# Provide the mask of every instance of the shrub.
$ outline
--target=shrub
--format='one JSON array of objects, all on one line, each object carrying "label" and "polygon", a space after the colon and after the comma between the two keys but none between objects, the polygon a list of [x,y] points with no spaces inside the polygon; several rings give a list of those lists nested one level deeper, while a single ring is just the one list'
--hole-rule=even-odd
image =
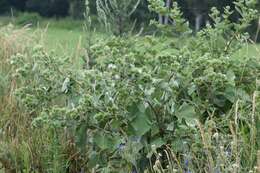
[{"label": "shrub", "polygon": [[21,25],[26,25],[28,24],[33,25],[37,25],[42,19],[38,13],[30,13],[24,12],[26,13],[22,13],[18,14],[18,16],[15,21],[16,24]]},{"label": "shrub", "polygon": [[[19,122],[23,124],[23,128],[19,127],[13,131],[11,140],[17,143],[16,147],[5,151],[8,161],[17,170],[32,170],[36,172],[97,172],[231,172],[246,172],[253,171],[256,164],[256,152],[259,148],[260,113],[259,108],[260,101],[258,96],[260,71],[259,57],[241,55],[237,54],[247,43],[249,36],[243,32],[255,15],[255,11],[250,8],[252,0],[244,5],[244,1],[237,1],[237,6],[244,18],[236,23],[229,22],[228,17],[231,13],[228,6],[223,16],[214,8],[211,15],[215,23],[214,26],[209,25],[197,35],[192,37],[188,26],[182,18],[177,5],[169,16],[175,19],[175,28],[169,28],[156,24],[162,28],[162,36],[128,37],[114,37],[97,42],[89,48],[90,60],[85,68],[79,69],[73,69],[69,59],[46,53],[41,46],[35,46],[31,53],[17,54],[10,59],[11,67],[10,72],[17,85],[15,92],[15,96],[20,117]],[[151,9],[164,11],[155,1],[151,1]],[[11,127],[4,129],[3,137],[5,136]],[[173,32],[178,38],[169,37]]]},{"label": "shrub", "polygon": [[[91,48],[95,59],[90,70],[74,70],[70,68],[70,63],[57,57],[49,55],[37,47],[32,58],[18,55],[12,58],[14,74],[21,83],[20,87],[16,91],[17,99],[27,114],[33,116],[32,129],[37,129],[42,133],[46,133],[46,129],[53,138],[47,144],[54,147],[66,143],[67,139],[75,145],[73,152],[63,157],[64,150],[59,148],[56,154],[47,148],[44,152],[48,155],[57,155],[60,159],[56,160],[60,166],[74,154],[81,153],[76,159],[81,169],[90,170],[116,172],[120,171],[125,172],[135,169],[142,172],[154,164],[158,166],[152,169],[161,169],[159,163],[166,169],[165,164],[171,166],[178,171],[191,170],[196,172],[203,169],[209,170],[217,170],[236,169],[232,165],[237,163],[242,172],[248,172],[255,164],[255,152],[251,153],[247,152],[255,150],[259,144],[249,136],[256,133],[252,130],[258,126],[251,123],[251,114],[252,104],[260,104],[256,99],[253,103],[251,97],[255,89],[255,81],[259,76],[260,68],[257,59],[253,57],[241,58],[231,54],[218,56],[214,58],[214,54],[208,53],[202,55],[193,49],[198,43],[195,38],[192,43],[184,47],[176,41],[168,41],[163,43],[160,39],[152,37],[143,38],[116,38],[101,42]],[[49,157],[44,162],[53,164],[55,158]],[[259,112],[254,109],[256,121],[255,123],[259,123],[258,117]],[[73,169],[75,163],[71,162],[66,169]],[[253,141],[254,145],[246,146],[248,141]],[[245,162],[241,161],[248,157],[252,159]],[[53,169],[55,165],[49,164],[49,168]],[[69,138],[63,138],[64,132]],[[227,157],[225,152],[231,152]],[[198,163],[192,161],[198,158]],[[220,159],[225,156],[225,161]],[[241,159],[238,164],[236,159]],[[174,161],[174,156],[178,161]]]}]

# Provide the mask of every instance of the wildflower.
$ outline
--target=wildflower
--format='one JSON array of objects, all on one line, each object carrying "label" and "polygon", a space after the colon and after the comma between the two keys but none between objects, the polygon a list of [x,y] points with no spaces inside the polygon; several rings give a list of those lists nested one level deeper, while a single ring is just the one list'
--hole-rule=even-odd
[{"label": "wildflower", "polygon": [[227,157],[231,157],[232,153],[230,148],[229,148],[227,149],[226,149],[225,153]]},{"label": "wildflower", "polygon": [[120,78],[120,77],[117,73],[115,76],[116,81],[117,80],[121,79]]},{"label": "wildflower", "polygon": [[187,158],[184,163],[187,168],[189,165],[189,160]]},{"label": "wildflower", "polygon": [[117,148],[119,151],[123,151],[125,149],[126,145],[125,143],[120,143],[117,147]]},{"label": "wildflower", "polygon": [[237,168],[240,166],[237,164],[233,164],[232,167]]},{"label": "wildflower", "polygon": [[114,64],[109,64],[108,67],[110,69],[116,69],[118,67]]},{"label": "wildflower", "polygon": [[213,138],[216,139],[218,139],[219,135],[217,132],[213,134]]},{"label": "wildflower", "polygon": [[189,169],[189,160],[187,159],[186,158],[184,162],[185,168],[188,170],[186,171],[184,172],[186,173],[191,173],[191,171]]}]

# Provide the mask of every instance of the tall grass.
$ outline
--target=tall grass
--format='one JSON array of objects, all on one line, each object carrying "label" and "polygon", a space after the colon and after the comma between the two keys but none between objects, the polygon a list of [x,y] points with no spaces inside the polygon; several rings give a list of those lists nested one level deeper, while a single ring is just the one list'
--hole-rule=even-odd
[{"label": "tall grass", "polygon": [[17,147],[23,147],[19,144],[19,140],[17,134],[18,131],[24,131],[26,122],[27,121],[26,117],[22,117],[21,113],[17,106],[14,96],[14,90],[16,89],[17,81],[12,78],[11,73],[11,68],[10,63],[12,55],[19,54],[26,54],[29,50],[31,46],[34,42],[34,36],[28,34],[29,28],[25,26],[25,27],[18,29],[11,25],[9,25],[4,27],[0,28],[0,111],[1,117],[0,122],[1,126],[0,141],[0,162],[4,168],[6,172],[16,172],[14,165],[15,159],[15,152],[17,155]]},{"label": "tall grass", "polygon": [[[59,133],[52,129],[40,128],[41,129],[33,128],[31,124],[36,115],[32,113],[25,111],[23,107],[18,104],[20,103],[16,100],[15,93],[17,86],[26,87],[26,85],[24,85],[13,76],[14,70],[11,65],[13,56],[25,58],[27,62],[32,61],[32,53],[36,44],[39,43],[44,44],[47,30],[36,30],[32,31],[28,26],[18,28],[12,25],[10,25],[0,28],[0,116],[0,172],[11,173],[23,172],[27,173],[32,172],[49,172],[58,173],[65,172],[66,169],[73,173],[80,168],[76,168],[80,159],[76,150],[69,136],[63,132],[59,132]],[[81,43],[80,40],[77,46],[77,51],[81,51]],[[76,52],[70,56],[76,57],[81,56]],[[69,165],[75,162],[75,167],[70,167]],[[70,61],[74,62],[75,58],[71,58]]]},{"label": "tall grass", "polygon": [[[183,173],[200,173],[204,172],[211,173],[222,173],[226,172],[231,173],[243,173],[247,172],[252,173],[259,173],[260,169],[259,161],[260,151],[257,151],[259,144],[257,130],[259,130],[259,111],[256,107],[256,101],[260,98],[256,91],[252,98],[252,107],[244,107],[244,103],[237,101],[229,115],[229,117],[223,119],[210,118],[203,124],[198,121],[197,124],[197,131],[200,136],[201,143],[198,147],[196,140],[190,150],[186,153],[182,153],[186,159],[184,160],[179,159],[176,152],[169,147],[159,153],[155,150],[157,160],[154,162],[153,169],[155,173],[164,173],[163,165],[166,163],[161,163],[161,156],[166,153],[168,161],[166,164],[170,173],[180,172]],[[250,167],[254,169],[247,169]],[[255,123],[258,122],[258,125]]]},{"label": "tall grass", "polygon": [[13,105],[13,101],[12,94],[13,90],[15,89],[16,81],[12,81],[10,77],[10,70],[11,68],[10,63],[10,59],[12,55],[19,53],[23,54],[28,51],[28,50],[34,39],[32,35],[29,36],[28,33],[29,28],[25,27],[24,27],[20,29],[15,29],[13,25],[8,25],[8,26],[0,28],[0,82],[1,80],[0,87],[0,110],[6,109],[10,107],[10,105]]}]

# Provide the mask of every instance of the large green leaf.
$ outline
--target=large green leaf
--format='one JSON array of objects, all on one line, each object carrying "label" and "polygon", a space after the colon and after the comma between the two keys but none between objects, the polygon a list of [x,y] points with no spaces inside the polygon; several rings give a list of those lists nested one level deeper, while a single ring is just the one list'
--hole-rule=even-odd
[{"label": "large green leaf", "polygon": [[142,112],[140,111],[136,113],[136,117],[131,123],[131,125],[135,131],[136,135],[141,136],[142,136],[151,129],[152,125],[152,124],[147,114],[147,112]]},{"label": "large green leaf", "polygon": [[232,87],[227,87],[224,93],[224,95],[230,102],[235,103],[236,100],[239,99],[247,101],[251,101],[250,97],[245,90],[244,90],[240,88],[236,89],[238,88]]},{"label": "large green leaf", "polygon": [[241,98],[239,99],[244,100],[250,102],[251,100],[251,99],[247,92],[244,90],[240,88],[237,89],[237,94],[238,98]]},{"label": "large green leaf", "polygon": [[186,124],[191,127],[194,127],[196,125],[196,121],[199,117],[198,118],[198,114],[196,114],[195,109],[194,107],[186,103],[183,103],[181,107],[179,109],[177,113],[177,118],[178,116],[179,121],[185,120]]},{"label": "large green leaf", "polygon": [[121,141],[119,137],[115,136],[111,136],[111,135],[100,132],[98,134],[97,132],[95,136],[94,137],[94,143],[103,150],[110,149],[114,149],[119,145]]},{"label": "large green leaf", "polygon": [[173,151],[178,152],[182,152],[184,149],[185,148],[183,144],[184,140],[182,139],[177,139],[175,140],[171,143]]},{"label": "large green leaf", "polygon": [[127,107],[127,110],[129,114],[129,116],[127,116],[127,118],[130,122],[131,121],[135,118],[136,113],[139,112],[138,104],[136,103],[135,103],[131,104],[131,105]]},{"label": "large green leaf", "polygon": [[236,99],[236,89],[233,87],[227,87],[225,90],[224,95],[231,103],[235,103]]},{"label": "large green leaf", "polygon": [[159,137],[156,138],[151,141],[151,146],[156,146],[154,147],[158,148],[164,145],[165,144],[166,144],[165,140]]}]

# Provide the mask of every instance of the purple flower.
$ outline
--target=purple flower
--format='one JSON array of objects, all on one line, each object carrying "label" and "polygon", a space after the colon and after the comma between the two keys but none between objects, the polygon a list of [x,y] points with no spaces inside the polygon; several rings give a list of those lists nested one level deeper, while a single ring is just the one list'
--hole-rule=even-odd
[{"label": "purple flower", "polygon": [[185,173],[191,173],[191,171],[189,169],[189,161],[190,160],[186,159],[185,158],[184,163],[186,169]]},{"label": "purple flower", "polygon": [[123,151],[125,147],[126,144],[124,143],[120,143],[117,147],[118,150]]},{"label": "purple flower", "polygon": [[188,168],[189,164],[189,160],[187,158],[184,163],[187,168]]},{"label": "purple flower", "polygon": [[225,153],[227,157],[231,157],[232,153],[231,148],[227,148],[225,152]]},{"label": "purple flower", "polygon": [[137,173],[136,169],[133,169],[131,173]]}]

